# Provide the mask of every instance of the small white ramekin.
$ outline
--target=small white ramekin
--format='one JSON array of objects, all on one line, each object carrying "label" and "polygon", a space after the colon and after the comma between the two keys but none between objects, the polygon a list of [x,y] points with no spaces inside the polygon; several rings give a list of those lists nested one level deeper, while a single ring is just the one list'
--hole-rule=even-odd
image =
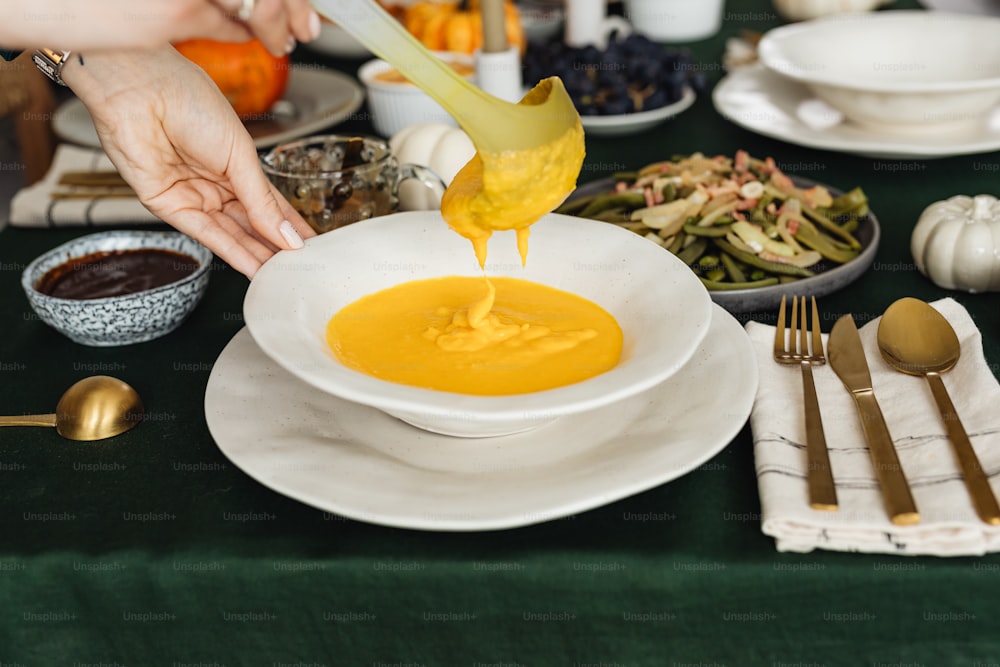
[{"label": "small white ramekin", "polygon": [[[376,75],[394,68],[387,61],[375,59],[365,63],[359,68],[358,77],[366,88],[367,101],[375,132],[386,138],[390,138],[400,130],[407,126],[424,123],[441,123],[457,127],[457,122],[442,106],[416,85],[404,82],[389,82],[376,79]],[[436,52],[437,56],[447,61],[464,63],[474,68],[473,57],[461,53],[445,52]],[[469,79],[474,80],[474,74],[470,74]]]}]

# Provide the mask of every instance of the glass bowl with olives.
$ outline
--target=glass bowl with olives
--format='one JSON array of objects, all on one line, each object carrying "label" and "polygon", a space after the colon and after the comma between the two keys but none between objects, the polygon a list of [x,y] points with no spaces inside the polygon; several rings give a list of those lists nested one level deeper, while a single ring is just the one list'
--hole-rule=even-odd
[{"label": "glass bowl with olives", "polygon": [[415,179],[439,195],[446,187],[439,177],[426,167],[399,163],[387,141],[370,136],[321,135],[301,139],[277,146],[261,158],[263,170],[278,190],[304,218],[317,233],[324,233],[355,222],[395,212],[399,207],[398,187],[404,180]]}]

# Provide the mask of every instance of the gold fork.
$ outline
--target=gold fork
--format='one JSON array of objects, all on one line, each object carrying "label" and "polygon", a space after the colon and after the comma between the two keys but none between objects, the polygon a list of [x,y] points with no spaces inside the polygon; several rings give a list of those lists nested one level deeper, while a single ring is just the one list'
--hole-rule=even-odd
[{"label": "gold fork", "polygon": [[807,306],[805,297],[801,297],[801,325],[798,321],[798,299],[793,296],[789,336],[786,344],[785,325],[786,299],[784,295],[780,304],[773,351],[774,360],[780,364],[797,364],[801,366],[803,380],[807,460],[807,480],[809,489],[810,507],[820,510],[837,510],[838,504],[811,366],[826,364],[822,341],[819,318],[815,297],[812,298],[812,312],[811,337],[806,314]]}]

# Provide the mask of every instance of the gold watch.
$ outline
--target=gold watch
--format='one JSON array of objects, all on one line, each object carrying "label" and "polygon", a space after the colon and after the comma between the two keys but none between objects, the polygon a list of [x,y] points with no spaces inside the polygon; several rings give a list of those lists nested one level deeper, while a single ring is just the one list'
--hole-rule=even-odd
[{"label": "gold watch", "polygon": [[56,83],[63,86],[67,85],[63,80],[61,76],[62,69],[70,55],[71,51],[60,51],[44,48],[34,51],[32,58],[33,61],[40,70]]}]

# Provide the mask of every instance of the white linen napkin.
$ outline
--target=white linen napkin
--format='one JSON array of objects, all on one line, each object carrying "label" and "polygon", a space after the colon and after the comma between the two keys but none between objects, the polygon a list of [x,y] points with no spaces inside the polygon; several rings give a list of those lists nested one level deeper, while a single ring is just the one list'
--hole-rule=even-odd
[{"label": "white linen napkin", "polygon": [[[778,365],[772,358],[774,327],[751,321],[745,326],[755,346],[761,379],[750,420],[761,504],[762,532],[775,538],[778,551],[807,552],[817,549],[856,552],[949,556],[979,555],[1000,550],[1000,527],[983,523],[976,514],[926,379],[894,371],[881,357],[876,340],[879,318],[864,324],[855,316],[871,373],[874,389],[914,497],[922,522],[912,526],[892,525],[878,484],[854,401],[829,365],[814,366],[814,375],[840,508],[836,511],[812,510],[808,503],[802,381],[800,367]],[[930,304],[952,323],[961,344],[961,357],[955,368],[941,376],[995,492],[1000,491],[1000,386],[983,355],[980,332],[964,307],[949,297]]]},{"label": "white linen napkin", "polygon": [[58,185],[59,177],[67,171],[103,171],[116,169],[103,150],[80,147],[68,144],[61,144],[57,147],[51,166],[42,180],[17,192],[11,201],[9,218],[11,226],[34,227],[53,227],[147,223],[158,223],[163,222],[147,210],[136,197],[103,197],[80,199],[53,199],[53,191],[66,188]]}]

